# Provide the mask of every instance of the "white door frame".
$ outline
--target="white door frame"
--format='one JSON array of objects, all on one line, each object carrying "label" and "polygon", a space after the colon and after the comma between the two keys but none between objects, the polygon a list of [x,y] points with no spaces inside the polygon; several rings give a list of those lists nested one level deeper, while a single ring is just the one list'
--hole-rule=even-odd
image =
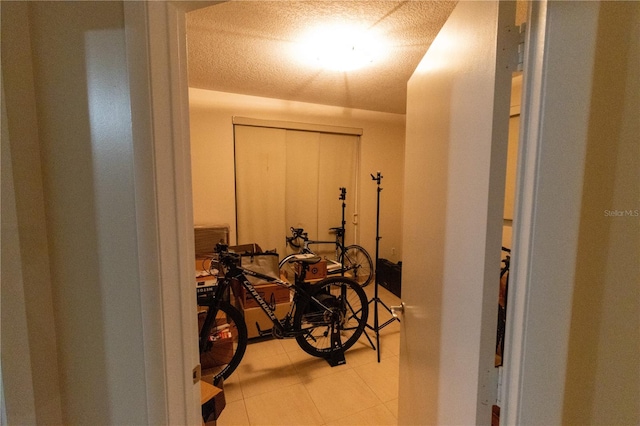
[{"label": "white door frame", "polygon": [[199,363],[193,269],[194,249],[187,74],[186,61],[185,10],[211,5],[217,2],[151,2],[124,2],[127,57],[130,80],[138,241],[147,390],[147,411],[149,424],[183,424],[200,425],[200,387],[194,370]]},{"label": "white door frame", "polygon": [[[599,3],[580,2],[582,9],[573,2],[531,2],[526,54],[519,169],[511,281],[508,339],[502,397],[503,407],[502,424],[560,424],[561,419],[575,254],[588,116],[588,101]],[[200,424],[198,386],[191,386],[191,370],[197,363],[194,307],[190,283],[193,246],[188,107],[184,15],[186,10],[216,3],[192,2],[125,2],[126,37],[130,66],[138,220],[138,237],[140,241],[143,312],[149,423]],[[550,329],[553,343],[558,345],[552,354],[540,352],[549,347]],[[552,117],[564,117],[559,125]],[[569,144],[565,142],[567,134],[573,135]],[[564,79],[569,69],[573,79]],[[567,102],[576,107],[567,112]],[[578,77],[575,70],[584,70]]]},{"label": "white door frame", "polygon": [[530,1],[526,37],[516,201],[513,229],[513,256],[511,266],[502,396],[501,424],[562,424],[562,416],[573,290],[586,148],[599,2],[562,2]]}]

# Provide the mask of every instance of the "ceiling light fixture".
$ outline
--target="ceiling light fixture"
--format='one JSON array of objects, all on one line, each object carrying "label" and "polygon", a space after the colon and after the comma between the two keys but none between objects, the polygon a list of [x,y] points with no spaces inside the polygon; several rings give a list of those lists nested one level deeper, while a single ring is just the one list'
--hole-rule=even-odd
[{"label": "ceiling light fixture", "polygon": [[297,45],[297,55],[306,63],[313,66],[319,66],[325,69],[344,72],[359,69],[377,62],[385,56],[387,48],[383,38],[373,31],[362,28],[340,25],[321,26],[306,34]]}]

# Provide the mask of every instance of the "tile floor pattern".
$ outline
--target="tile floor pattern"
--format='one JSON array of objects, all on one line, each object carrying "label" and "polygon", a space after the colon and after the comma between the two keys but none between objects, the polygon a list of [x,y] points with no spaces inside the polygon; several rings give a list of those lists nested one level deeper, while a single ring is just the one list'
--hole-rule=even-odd
[{"label": "tile floor pattern", "polygon": [[[356,344],[345,353],[346,364],[332,368],[325,360],[308,355],[299,347],[294,339],[273,339],[249,344],[247,351],[239,367],[224,384],[226,406],[217,422],[217,426],[244,425],[327,425],[397,425],[397,396],[398,388],[400,323],[395,321],[380,330],[380,363],[377,362],[377,352],[372,348],[364,334]],[[399,298],[379,286],[379,298],[388,306],[399,304]],[[379,325],[383,323],[392,316],[379,304]],[[374,302],[370,303],[369,324],[373,325]],[[370,299],[373,299],[374,285],[365,288]],[[367,333],[375,344],[375,332],[367,328]]]}]

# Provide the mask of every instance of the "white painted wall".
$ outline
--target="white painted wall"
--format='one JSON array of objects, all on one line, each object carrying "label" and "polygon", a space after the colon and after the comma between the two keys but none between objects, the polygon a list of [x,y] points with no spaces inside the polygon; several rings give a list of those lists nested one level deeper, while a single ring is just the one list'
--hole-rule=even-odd
[{"label": "white painted wall", "polygon": [[[8,126],[3,121],[3,197],[6,173],[13,172],[15,221],[5,228],[3,202],[3,283],[16,291],[2,294],[2,348],[3,378],[15,372],[33,378],[32,392],[10,380],[3,381],[8,423],[115,424],[146,424],[147,409],[140,285],[136,232],[131,121],[122,2],[32,2],[20,4],[2,2],[2,62]],[[26,327],[25,341],[30,364],[26,371],[10,371],[19,361],[21,343],[4,332],[14,321]],[[5,275],[5,244],[20,243],[11,250],[11,275]],[[16,318],[5,318],[5,306],[21,307],[21,311],[12,310]],[[18,41],[20,49],[8,49],[10,43]],[[4,237],[8,229],[13,238],[7,241]],[[10,161],[12,169],[6,170],[4,161]],[[35,412],[23,411],[31,405]],[[21,405],[14,401],[25,397]]]},{"label": "white painted wall", "polygon": [[563,411],[563,424],[640,424],[640,143],[640,2],[602,2],[600,6],[593,78],[590,90],[590,120],[586,146],[586,155],[571,322],[565,396]]},{"label": "white painted wall", "polygon": [[47,247],[48,241],[45,224],[43,181],[36,120],[36,104],[31,56],[25,53],[31,50],[27,3],[3,3],[2,8],[3,115],[2,120],[2,320],[2,363],[3,385],[12,392],[5,393],[8,422],[12,424],[34,424],[47,419],[53,422],[61,422],[61,400],[59,392],[58,359],[56,348],[56,331],[52,320],[53,306],[50,267]]},{"label": "white painted wall", "polygon": [[[638,207],[640,186],[639,148],[639,41],[640,5],[636,2],[550,2],[532,2],[523,87],[522,138],[521,150],[528,152],[518,164],[521,193],[526,196],[517,196],[514,229],[514,259],[510,283],[507,328],[507,348],[502,400],[501,423],[525,425],[556,424],[638,424],[640,419],[638,396],[640,388],[640,313],[639,298],[640,219],[633,214]],[[632,211],[631,215],[618,217],[606,214],[606,210]]]},{"label": "white painted wall", "polygon": [[[241,116],[262,119],[362,128],[359,186],[360,214],[360,243],[375,257],[375,233],[377,186],[370,176],[380,170],[383,176],[381,197],[380,242],[380,257],[396,262],[402,260],[401,249],[402,244],[401,223],[404,157],[405,116],[401,115],[249,96],[189,88],[190,103],[192,174],[194,209],[194,224],[201,225],[230,224],[232,243],[235,236],[235,213],[233,135],[232,116]],[[348,188],[347,203],[355,196]]]}]

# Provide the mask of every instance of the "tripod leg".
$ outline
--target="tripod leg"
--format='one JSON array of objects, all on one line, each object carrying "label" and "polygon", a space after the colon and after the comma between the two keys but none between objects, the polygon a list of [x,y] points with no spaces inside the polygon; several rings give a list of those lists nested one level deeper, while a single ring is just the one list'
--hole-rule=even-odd
[{"label": "tripod leg", "polygon": [[[376,296],[374,304],[375,308],[374,317],[374,324],[376,336],[377,354],[377,360],[379,364],[381,359],[380,356],[380,342],[379,329],[378,304],[379,301],[376,293]],[[377,287],[377,283],[376,281],[376,285]]]},{"label": "tripod leg", "polygon": [[365,329],[364,332],[364,334],[372,348],[373,349],[375,350],[376,349],[376,345],[375,345]]}]

